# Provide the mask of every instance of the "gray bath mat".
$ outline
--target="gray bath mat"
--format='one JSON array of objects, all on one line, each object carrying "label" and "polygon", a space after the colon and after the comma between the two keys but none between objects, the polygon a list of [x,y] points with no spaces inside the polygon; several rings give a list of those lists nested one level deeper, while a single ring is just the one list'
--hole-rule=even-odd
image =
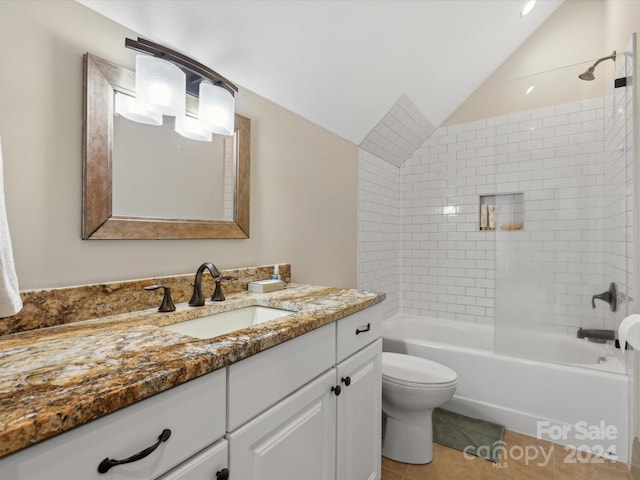
[{"label": "gray bath mat", "polygon": [[446,446],[475,455],[493,462],[497,462],[503,446],[504,426],[462,415],[438,408],[433,411],[433,441]]}]

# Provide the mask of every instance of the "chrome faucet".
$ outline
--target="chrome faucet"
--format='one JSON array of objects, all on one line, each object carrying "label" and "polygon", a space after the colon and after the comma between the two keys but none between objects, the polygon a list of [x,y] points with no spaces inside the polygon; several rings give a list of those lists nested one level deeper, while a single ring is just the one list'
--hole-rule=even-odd
[{"label": "chrome faucet", "polygon": [[[208,261],[198,267],[193,285],[194,291],[189,303],[190,306],[203,306],[205,303],[205,299],[202,292],[202,277],[205,270],[208,270],[213,278],[216,279],[216,287],[218,287],[219,283],[220,274],[216,266]],[[211,300],[218,301],[215,297],[215,293]],[[225,300],[223,296],[221,300]]]}]

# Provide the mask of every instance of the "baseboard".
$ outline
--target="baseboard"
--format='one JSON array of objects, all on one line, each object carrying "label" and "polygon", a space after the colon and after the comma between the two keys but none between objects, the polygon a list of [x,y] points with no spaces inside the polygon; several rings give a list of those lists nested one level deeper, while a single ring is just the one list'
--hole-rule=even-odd
[{"label": "baseboard", "polygon": [[640,442],[636,436],[633,441],[632,448],[630,465],[630,469],[629,478],[632,480],[640,480]]}]

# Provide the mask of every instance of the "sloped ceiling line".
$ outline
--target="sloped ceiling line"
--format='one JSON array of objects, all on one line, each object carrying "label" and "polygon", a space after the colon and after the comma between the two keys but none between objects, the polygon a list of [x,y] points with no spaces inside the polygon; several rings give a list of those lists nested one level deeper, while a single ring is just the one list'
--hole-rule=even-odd
[{"label": "sloped ceiling line", "polygon": [[398,167],[402,165],[430,136],[436,129],[427,118],[406,95],[402,96],[365,138],[359,146],[364,150]]},{"label": "sloped ceiling line", "polygon": [[530,15],[519,17],[525,0],[256,0],[76,0],[97,12],[147,38],[189,55],[245,88],[358,145],[373,131],[397,99],[406,94],[420,111],[425,112],[433,125],[438,126],[444,121],[562,4],[563,0],[539,0]]}]

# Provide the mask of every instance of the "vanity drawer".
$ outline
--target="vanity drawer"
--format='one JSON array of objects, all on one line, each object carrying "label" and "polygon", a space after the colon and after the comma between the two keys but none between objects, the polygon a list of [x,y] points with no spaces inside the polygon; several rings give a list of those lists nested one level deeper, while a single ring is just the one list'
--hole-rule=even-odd
[{"label": "vanity drawer", "polygon": [[381,337],[382,333],[382,306],[379,304],[360,311],[339,320],[336,326],[337,348],[337,361],[338,363],[362,348]]},{"label": "vanity drawer", "polygon": [[264,351],[228,367],[228,413],[227,430],[231,432],[246,422],[333,366],[335,362],[335,328],[333,324],[329,324]]},{"label": "vanity drawer", "polygon": [[[0,459],[0,478],[15,480],[49,480],[54,479],[77,480],[115,480],[150,479],[155,478],[223,436],[225,432],[226,382],[225,369],[220,370],[190,381],[55,437]],[[105,473],[98,473],[98,466],[105,458],[116,459],[127,458],[155,444],[164,429],[171,429],[170,437],[145,458],[132,463],[114,466]]]}]

